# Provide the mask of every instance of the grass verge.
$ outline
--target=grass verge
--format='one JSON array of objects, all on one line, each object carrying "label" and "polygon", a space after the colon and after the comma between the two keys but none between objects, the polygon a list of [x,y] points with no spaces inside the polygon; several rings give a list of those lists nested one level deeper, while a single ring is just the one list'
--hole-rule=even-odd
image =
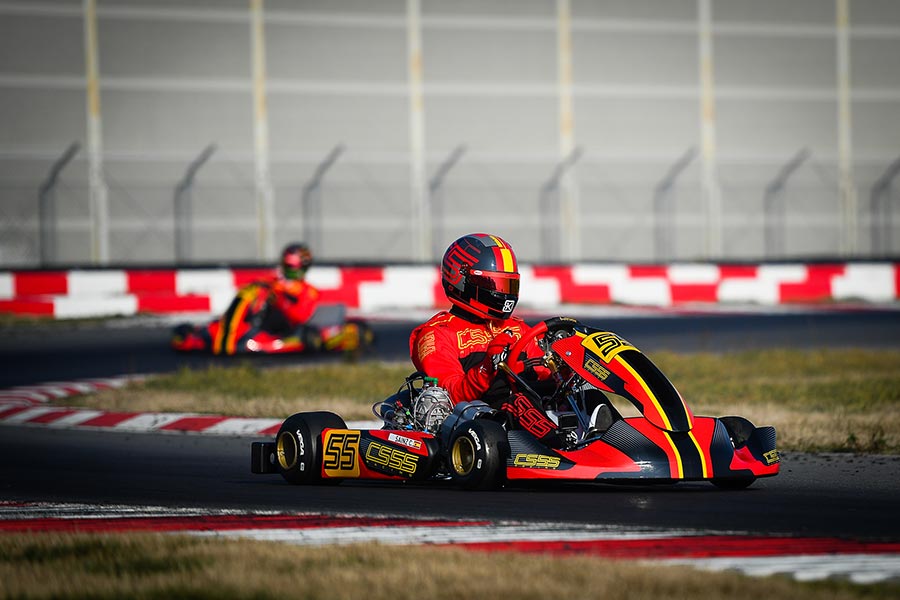
[{"label": "grass verge", "polygon": [[[778,431],[780,449],[792,451],[845,451],[871,453],[900,453],[900,351],[851,350],[783,350],[713,354],[654,353],[651,358],[668,375],[697,415],[741,415],[760,425],[774,425]],[[245,361],[233,367],[216,367],[195,371],[185,369],[173,374],[154,377],[118,390],[59,400],[59,404],[109,410],[213,413],[238,416],[282,418],[296,412],[311,410],[332,410],[348,420],[372,419],[371,404],[395,392],[412,369],[411,364],[374,362],[342,363],[262,370]],[[621,399],[615,403],[625,413],[630,405]]]},{"label": "grass verge", "polygon": [[0,536],[0,598],[302,598],[433,599],[477,597],[534,599],[574,597],[617,599],[655,599],[736,598],[751,594],[765,598],[818,599],[897,598],[900,584],[855,585],[845,582],[800,583],[783,577],[748,578],[734,573],[707,573],[675,567],[648,566],[591,557],[527,555],[501,552],[487,555],[488,560],[460,549],[364,545],[312,548],[245,540],[225,541],[220,539],[158,534],[97,535],[49,534]]}]

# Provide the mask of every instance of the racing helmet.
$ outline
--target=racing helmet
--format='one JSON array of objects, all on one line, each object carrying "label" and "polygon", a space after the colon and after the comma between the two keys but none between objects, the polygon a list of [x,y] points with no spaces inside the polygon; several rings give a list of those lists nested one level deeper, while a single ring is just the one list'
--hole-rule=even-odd
[{"label": "racing helmet", "polygon": [[285,279],[296,280],[303,280],[307,270],[312,263],[312,254],[308,247],[302,243],[291,243],[285,247],[282,253],[280,266],[282,275]]},{"label": "racing helmet", "polygon": [[451,303],[476,316],[488,319],[504,319],[510,317],[518,301],[520,277],[517,268],[517,262],[514,251],[508,243],[499,237],[482,233],[474,233],[463,236],[452,243],[444,254],[441,267],[441,281],[445,294]]}]

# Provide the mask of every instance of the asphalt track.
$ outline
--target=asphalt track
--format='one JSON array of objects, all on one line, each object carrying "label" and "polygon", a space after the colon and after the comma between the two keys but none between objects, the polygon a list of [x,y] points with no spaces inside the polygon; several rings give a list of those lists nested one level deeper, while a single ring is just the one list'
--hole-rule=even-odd
[{"label": "asphalt track", "polygon": [[[830,310],[794,310],[777,313],[744,312],[684,313],[674,316],[670,313],[650,314],[615,310],[578,316],[587,324],[616,332],[647,352],[664,349],[686,352],[708,351],[713,352],[782,347],[802,348],[833,347],[900,348],[900,309],[857,309],[849,307]],[[181,367],[200,368],[210,364],[234,364],[248,359],[255,365],[285,365],[316,360],[308,356],[213,357],[197,354],[178,354],[169,349],[171,322],[126,320],[103,323],[54,324],[0,329],[0,388],[43,383],[53,380],[68,380],[119,375],[171,372]],[[369,356],[389,360],[408,360],[408,337],[414,322],[381,319],[372,323],[376,333],[376,344]],[[539,319],[533,315],[526,320],[532,323]],[[322,357],[317,360],[334,360],[338,357]]]},{"label": "asphalt track", "polygon": [[[723,492],[706,483],[648,486],[574,485],[550,488],[512,488],[498,492],[470,493],[443,486],[389,485],[349,482],[339,486],[291,487],[277,476],[256,476],[249,474],[249,438],[166,434],[135,434],[5,426],[0,429],[0,500],[17,500],[281,510],[578,522],[661,528],[680,528],[900,541],[900,517],[896,514],[900,492],[900,457],[786,454],[780,476],[756,482],[748,491]],[[646,351],[667,348],[689,351],[717,351],[747,348],[837,346],[900,347],[900,311],[850,311],[777,315],[697,315],[674,317],[622,317],[584,318],[622,334]],[[176,355],[166,349],[167,328],[145,325],[134,327],[121,325],[114,327],[95,325],[66,326],[6,332],[0,343],[0,360],[4,366],[0,387],[50,380],[172,370],[183,365],[199,366],[210,360]],[[410,323],[377,323],[379,357],[403,359]]]},{"label": "asphalt track", "polygon": [[899,457],[859,458],[840,456],[786,455],[780,476],[758,481],[749,489],[735,492],[719,491],[707,482],[657,486],[572,485],[541,488],[512,488],[497,492],[466,492],[442,485],[383,484],[348,482],[338,486],[289,486],[278,476],[257,476],[249,473],[249,438],[143,434],[100,433],[5,426],[0,431],[0,498],[16,501],[41,501],[294,511],[512,520],[578,522],[664,529],[684,529],[839,537],[893,541],[900,540],[900,519],[897,515]]}]

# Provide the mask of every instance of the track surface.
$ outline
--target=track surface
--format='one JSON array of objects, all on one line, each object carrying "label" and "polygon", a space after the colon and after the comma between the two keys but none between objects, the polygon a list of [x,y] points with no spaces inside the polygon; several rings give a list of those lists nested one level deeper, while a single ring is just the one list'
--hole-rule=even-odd
[{"label": "track surface", "polygon": [[3,427],[0,437],[0,497],[9,500],[39,500],[95,503],[387,514],[393,516],[437,516],[466,518],[585,522],[597,524],[834,536],[870,539],[900,540],[900,520],[897,516],[899,458],[856,459],[843,456],[787,455],[780,476],[756,482],[749,490],[725,493],[706,483],[646,487],[599,485],[539,489],[515,488],[498,492],[472,493],[441,486],[384,485],[345,483],[339,486],[290,487],[278,476],[254,476],[249,473],[249,438],[225,438],[183,435],[126,434]]},{"label": "track surface", "polygon": [[[723,492],[706,483],[648,487],[572,486],[550,489],[519,488],[489,493],[462,492],[443,486],[381,485],[348,482],[341,486],[290,487],[277,476],[254,476],[249,473],[249,438],[224,438],[174,434],[121,434],[4,426],[0,430],[0,499],[285,510],[376,513],[403,516],[440,515],[445,517],[571,521],[669,528],[686,528],[899,540],[900,457],[874,457],[786,455],[781,474],[740,492]],[[700,316],[673,318],[584,318],[620,333],[647,351],[664,348],[694,351],[785,346],[808,347],[831,344],[842,346],[900,347],[900,313],[891,311],[820,314]],[[168,329],[157,327],[94,327],[41,329],[47,335],[6,335],[0,345],[0,361],[4,366],[0,387],[58,379],[171,370],[183,364],[205,364],[209,358],[175,356],[165,346]],[[378,323],[380,357],[403,359],[410,323]]]},{"label": "track surface", "polygon": [[[845,347],[900,348],[900,309],[894,310],[840,310],[832,312],[792,312],[777,314],[739,314],[735,313],[641,316],[608,315],[580,317],[585,323],[617,332],[646,352],[662,349],[681,351],[720,351],[778,347],[806,348],[832,346]],[[52,380],[67,380],[127,374],[170,372],[183,366],[197,368],[213,363],[228,364],[249,360],[258,365],[309,362],[311,357],[284,356],[224,357],[173,353],[168,346],[171,328],[163,323],[132,325],[127,321],[101,325],[68,325],[61,323],[44,326],[0,329],[0,389],[13,386],[43,383]],[[408,338],[413,322],[374,322],[376,344],[372,355],[389,360],[408,360]]]}]

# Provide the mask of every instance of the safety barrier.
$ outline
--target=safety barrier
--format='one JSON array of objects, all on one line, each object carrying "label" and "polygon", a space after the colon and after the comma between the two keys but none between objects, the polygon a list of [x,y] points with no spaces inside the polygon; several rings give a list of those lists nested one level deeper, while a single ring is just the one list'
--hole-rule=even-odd
[{"label": "safety barrier", "polygon": [[[828,263],[690,264],[650,265],[604,264],[599,263],[553,266],[521,265],[521,307],[543,309],[572,304],[604,305],[611,304],[667,307],[698,303],[755,304],[769,306],[793,303],[852,302],[890,303],[900,299],[900,262],[834,262]],[[16,270],[0,272],[0,312],[63,318],[141,314],[222,313],[240,286],[275,274],[271,268],[237,268]],[[363,314],[385,310],[434,308],[446,305],[436,266],[316,266],[309,273],[308,280],[322,292],[322,302],[339,302]]]}]

